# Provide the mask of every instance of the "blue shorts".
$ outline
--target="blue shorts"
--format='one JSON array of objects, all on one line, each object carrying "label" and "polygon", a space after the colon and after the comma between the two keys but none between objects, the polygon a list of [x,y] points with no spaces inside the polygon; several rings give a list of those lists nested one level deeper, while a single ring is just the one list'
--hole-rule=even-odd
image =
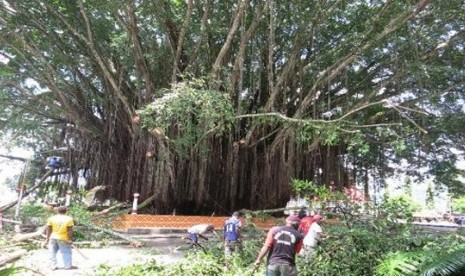
[{"label": "blue shorts", "polygon": [[189,237],[188,238],[194,243],[198,243],[198,234],[194,233],[189,233]]}]

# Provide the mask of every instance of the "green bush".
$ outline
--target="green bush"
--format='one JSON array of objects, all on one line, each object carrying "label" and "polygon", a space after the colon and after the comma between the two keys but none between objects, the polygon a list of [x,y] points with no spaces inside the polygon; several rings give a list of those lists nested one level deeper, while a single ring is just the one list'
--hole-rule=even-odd
[{"label": "green bush", "polygon": [[[252,237],[244,241],[241,253],[233,255],[228,261],[229,266],[227,270],[224,255],[224,249],[221,241],[217,240],[211,240],[203,245],[206,250],[196,249],[188,251],[182,260],[174,264],[166,265],[161,265],[154,262],[130,266],[114,271],[109,267],[101,267],[95,275],[113,275],[118,276],[141,275],[159,275],[168,276],[191,275],[213,276],[220,275],[230,276],[237,275],[250,275],[254,269],[253,264],[262,245],[264,235],[258,239]],[[256,270],[254,275],[263,275],[265,267],[263,265]],[[252,227],[247,231],[246,235],[255,234],[256,232]]]},{"label": "green bush", "polygon": [[341,225],[328,227],[324,227],[324,232],[328,235],[319,246],[315,254],[306,258],[298,258],[298,264],[300,271],[300,275],[373,275],[376,266],[381,258],[391,251],[402,250],[406,250],[412,245],[408,240],[409,227],[398,226],[382,221],[376,221],[373,223],[359,224],[355,224],[350,228]]},{"label": "green bush", "polygon": [[[82,225],[88,224],[92,224],[92,220],[93,216],[92,212],[87,210],[86,206],[74,204],[69,208],[68,215],[72,216],[76,225],[73,229],[73,237],[75,241],[92,240],[97,240],[108,239],[110,236],[104,233],[92,230],[87,229]],[[23,221],[31,221],[34,225],[41,226],[45,225],[48,218],[57,213],[45,208],[41,205],[33,204],[24,204],[21,209],[20,218]]]},{"label": "green bush", "polygon": [[[446,232],[440,233],[435,233],[407,224],[397,224],[384,218],[378,219],[373,218],[366,220],[354,219],[353,223],[330,226],[322,226],[327,236],[319,246],[315,254],[304,258],[297,256],[297,267],[301,276],[313,275],[344,276],[384,275],[382,273],[390,270],[398,260],[390,261],[392,256],[401,252],[406,256],[412,256],[420,252],[435,252],[432,256],[438,252],[449,253],[442,249],[451,246],[455,248],[465,240],[462,236]],[[161,275],[165,276],[190,275],[196,276],[221,275],[229,276],[236,275],[252,275],[253,268],[253,264],[263,243],[266,234],[248,228],[247,236],[241,253],[234,256],[229,262],[229,270],[225,270],[225,262],[222,245],[220,241],[205,243],[206,253],[199,249],[187,251],[184,258],[175,264],[163,265],[152,263],[131,266],[115,271],[102,269],[99,275]],[[253,275],[264,275],[265,265],[262,265]],[[422,268],[429,263],[425,262],[418,265]],[[456,259],[463,255],[455,254]]]},{"label": "green bush", "polygon": [[45,225],[48,217],[54,214],[54,212],[46,209],[41,205],[38,205],[29,203],[21,206],[20,217],[20,219],[24,221],[31,220],[34,224],[41,225]]},{"label": "green bush", "polygon": [[459,213],[464,214],[465,212],[465,196],[462,197],[456,198],[455,197],[452,201],[452,207],[453,211]]},{"label": "green bush", "polygon": [[421,206],[411,198],[405,195],[395,196],[389,197],[383,201],[380,207],[383,213],[387,215],[388,219],[395,219],[395,218],[411,220],[413,213],[421,210]]},{"label": "green bush", "polygon": [[455,235],[447,235],[445,236],[439,236],[413,251],[409,252],[393,252],[388,254],[380,263],[376,269],[376,276],[393,276],[440,275],[444,276],[449,275],[464,275],[465,271],[465,246],[463,245],[464,237]]},{"label": "green bush", "polygon": [[21,273],[19,272],[30,271],[35,272],[32,270],[30,270],[26,268],[20,267],[7,267],[5,268],[0,268],[0,276],[6,276],[21,275]]}]

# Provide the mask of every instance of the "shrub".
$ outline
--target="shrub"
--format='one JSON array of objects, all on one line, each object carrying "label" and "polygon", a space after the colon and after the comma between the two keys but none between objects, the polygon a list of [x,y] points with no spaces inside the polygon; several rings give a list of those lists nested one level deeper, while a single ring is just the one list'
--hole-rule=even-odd
[{"label": "shrub", "polygon": [[465,196],[462,197],[456,198],[455,197],[452,201],[452,208],[454,212],[457,212],[463,214],[465,213]]},{"label": "shrub", "polygon": [[389,197],[383,201],[380,207],[384,214],[386,214],[389,219],[395,218],[412,220],[412,213],[422,210],[419,204],[409,197],[405,195],[395,196]]}]

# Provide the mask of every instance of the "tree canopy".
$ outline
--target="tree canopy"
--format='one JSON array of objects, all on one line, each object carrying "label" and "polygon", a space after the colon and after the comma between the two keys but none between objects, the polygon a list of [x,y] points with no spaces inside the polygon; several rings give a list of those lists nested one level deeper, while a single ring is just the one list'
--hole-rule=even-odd
[{"label": "tree canopy", "polygon": [[[89,188],[99,185],[109,185],[105,196],[127,201],[135,191],[146,197],[158,193],[154,208],[161,212],[177,208],[182,212],[204,212],[211,209],[224,213],[240,207],[257,208],[281,205],[291,194],[290,178],[310,180],[319,185],[336,184],[338,188],[362,182],[367,193],[370,177],[380,184],[395,170],[404,170],[420,179],[433,174],[438,187],[445,184],[455,193],[462,187],[456,176],[462,172],[455,165],[457,151],[464,150],[464,74],[465,18],[463,1],[415,0],[378,0],[270,1],[254,0],[154,1],[38,0],[4,1],[0,4],[0,133],[18,138],[14,141],[43,149],[65,147],[70,185],[76,189],[79,176],[87,178]],[[134,119],[138,115],[142,117],[140,122]]]}]

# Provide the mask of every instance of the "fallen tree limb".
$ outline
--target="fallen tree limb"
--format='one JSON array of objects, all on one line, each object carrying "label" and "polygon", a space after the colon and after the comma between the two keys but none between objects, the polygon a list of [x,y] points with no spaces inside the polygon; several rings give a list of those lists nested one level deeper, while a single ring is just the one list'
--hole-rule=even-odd
[{"label": "fallen tree limb", "polygon": [[99,227],[89,224],[82,224],[80,225],[91,230],[100,231],[106,233],[113,236],[127,241],[130,242],[131,245],[135,247],[139,247],[143,246],[143,242],[137,240],[111,230]]},{"label": "fallen tree limb", "polygon": [[159,239],[172,238],[182,238],[186,236],[185,234],[151,234],[149,235],[133,235],[134,238],[145,239],[154,239],[161,238]]},{"label": "fallen tree limb", "polygon": [[22,222],[20,221],[13,220],[2,218],[0,218],[1,221],[12,223],[17,224],[22,224]]},{"label": "fallen tree limb", "polygon": [[107,246],[122,245],[128,245],[132,243],[130,242],[125,240],[121,241],[117,240],[119,241],[89,241],[73,242],[73,245],[80,246],[88,246],[92,248],[99,247]]},{"label": "fallen tree limb", "polygon": [[7,249],[12,249],[16,248],[20,249],[22,247],[20,246],[25,246],[29,244],[25,242],[20,242],[22,243],[18,243],[6,245],[0,245],[0,248],[4,250]]},{"label": "fallen tree limb", "polygon": [[[53,173],[53,169],[51,169],[46,172],[46,173],[39,181],[38,183],[29,189],[28,189],[24,191],[22,199],[23,199],[27,196],[32,192],[41,186],[49,176]],[[14,201],[9,203],[1,207],[0,208],[0,213],[10,209],[15,206],[18,202],[17,200]]]},{"label": "fallen tree limb", "polygon": [[7,155],[0,154],[0,157],[6,158],[11,160],[15,160],[25,162],[29,161],[28,160],[28,159],[20,157]]},{"label": "fallen tree limb", "polygon": [[31,239],[40,237],[45,232],[46,226],[41,226],[43,227],[39,227],[35,232],[31,233],[21,234],[16,234],[14,237],[13,235],[12,241],[16,243]]},{"label": "fallen tree limb", "polygon": [[23,256],[27,251],[25,250],[19,250],[15,252],[14,251],[11,255],[4,257],[3,256],[0,260],[0,267],[4,266],[5,265],[14,261],[15,261]]},{"label": "fallen tree limb", "polygon": [[87,207],[88,210],[92,210],[93,209],[98,205],[97,194],[98,194],[102,191],[103,191],[107,189],[107,186],[103,185],[99,185],[92,188],[92,189],[88,191],[83,201],[83,202]]},{"label": "fallen tree limb", "polygon": [[[154,194],[148,198],[142,202],[142,203],[137,206],[138,210],[141,210],[148,206],[152,201],[156,198],[157,194]],[[128,208],[127,211],[128,212],[132,209],[130,208]]]},{"label": "fallen tree limb", "polygon": [[244,214],[256,215],[264,213],[272,213],[284,211],[297,211],[301,209],[303,207],[285,207],[283,208],[269,209],[253,211],[252,210],[244,209],[240,210],[240,212],[242,212]]},{"label": "fallen tree limb", "polygon": [[[148,198],[138,205],[138,210],[141,210],[148,206],[156,197],[158,195],[154,194]],[[105,213],[109,215],[116,216],[125,214],[129,214],[132,210],[132,207],[128,208],[127,208],[114,213]],[[100,216],[95,217],[99,219],[102,217]]]},{"label": "fallen tree limb", "polygon": [[109,213],[111,211],[115,209],[116,209],[126,206],[126,203],[121,203],[117,204],[101,211],[96,213],[95,215],[99,216],[101,215],[105,215]]}]

